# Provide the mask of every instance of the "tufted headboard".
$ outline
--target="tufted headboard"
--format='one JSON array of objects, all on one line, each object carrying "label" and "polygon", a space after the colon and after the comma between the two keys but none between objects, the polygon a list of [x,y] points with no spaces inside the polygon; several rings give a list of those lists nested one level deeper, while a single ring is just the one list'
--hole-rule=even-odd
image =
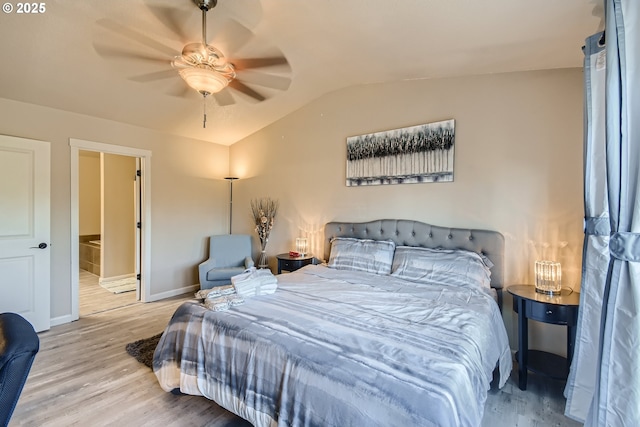
[{"label": "tufted headboard", "polygon": [[384,219],[361,223],[341,222],[330,222],[325,225],[324,248],[324,259],[329,260],[331,246],[330,242],[335,237],[346,237],[379,240],[389,240],[400,246],[414,246],[432,248],[457,249],[465,249],[485,255],[492,261],[494,265],[491,270],[491,286],[497,290],[500,298],[503,285],[504,271],[504,236],[497,231],[441,227],[410,220],[402,220]]}]

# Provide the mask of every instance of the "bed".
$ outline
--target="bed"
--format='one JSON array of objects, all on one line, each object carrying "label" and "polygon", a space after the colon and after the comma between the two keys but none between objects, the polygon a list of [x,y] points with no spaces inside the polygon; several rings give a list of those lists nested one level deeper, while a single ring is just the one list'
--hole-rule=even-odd
[{"label": "bed", "polygon": [[500,310],[503,272],[503,236],[492,231],[440,227],[409,220],[379,220],[363,223],[332,222],[325,226],[325,265],[308,265],[296,272],[279,275],[277,292],[249,299],[246,303],[221,312],[210,311],[196,300],[183,303],[173,315],[154,353],[153,369],[163,390],[205,396],[257,426],[480,426],[488,389],[495,373],[501,388],[511,373],[511,354]]}]

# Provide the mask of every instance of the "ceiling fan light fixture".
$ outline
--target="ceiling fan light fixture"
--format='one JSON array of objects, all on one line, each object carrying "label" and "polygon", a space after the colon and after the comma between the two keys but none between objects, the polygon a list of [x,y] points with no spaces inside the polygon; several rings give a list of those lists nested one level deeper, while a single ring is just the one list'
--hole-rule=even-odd
[{"label": "ceiling fan light fixture", "polygon": [[[210,56],[207,47],[209,47],[200,43],[189,43],[183,47],[181,58],[185,63],[192,64],[196,64],[201,63],[210,62],[209,57]],[[216,55],[216,59],[218,59]]]},{"label": "ceiling fan light fixture", "polygon": [[184,47],[181,55],[174,58],[172,66],[177,69],[182,79],[191,87],[205,96],[211,94],[219,92],[228,86],[230,81],[236,77],[235,69],[232,64],[227,61],[219,50],[212,46],[200,43],[191,43]]},{"label": "ceiling fan light fixture", "polygon": [[205,96],[220,92],[228,86],[229,80],[225,76],[220,74],[214,70],[206,68],[183,68],[178,71],[181,77],[189,86]]},{"label": "ceiling fan light fixture", "polygon": [[184,46],[181,56],[177,57],[176,60],[180,60],[186,64],[196,65],[199,64],[207,64],[217,68],[223,68],[227,66],[227,62],[222,53],[218,49],[213,46],[200,43],[191,43]]}]

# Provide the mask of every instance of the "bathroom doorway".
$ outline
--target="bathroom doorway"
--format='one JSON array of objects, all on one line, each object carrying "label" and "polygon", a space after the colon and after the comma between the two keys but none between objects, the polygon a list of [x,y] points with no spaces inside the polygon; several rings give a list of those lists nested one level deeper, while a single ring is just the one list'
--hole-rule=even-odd
[{"label": "bathroom doorway", "polygon": [[146,278],[150,260],[148,233],[143,233],[143,225],[149,224],[150,212],[146,199],[149,183],[142,179],[150,170],[150,152],[131,148],[71,139],[72,152],[71,166],[72,176],[72,320],[95,313],[145,301],[149,298]]},{"label": "bathroom doorway", "polygon": [[129,156],[82,150],[79,153],[79,260],[79,316],[84,316],[136,303],[139,299],[137,259],[140,251],[136,245],[137,223],[140,223],[139,210],[136,205],[139,201],[139,186],[137,180],[137,158]]}]

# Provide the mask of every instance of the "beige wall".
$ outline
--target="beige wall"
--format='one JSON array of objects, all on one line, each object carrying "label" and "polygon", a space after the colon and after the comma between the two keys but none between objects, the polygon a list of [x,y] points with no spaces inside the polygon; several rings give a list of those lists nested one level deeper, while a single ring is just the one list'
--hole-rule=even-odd
[{"label": "beige wall", "polygon": [[[506,235],[506,284],[531,283],[533,261],[541,257],[561,260],[566,286],[579,287],[582,236],[582,74],[580,69],[563,70],[504,74],[357,86],[328,94],[229,148],[72,113],[0,99],[0,134],[51,141],[52,318],[63,319],[71,313],[70,254],[70,138],[128,146],[152,151],[151,295],[160,295],[197,283],[197,264],[206,258],[206,235],[227,233],[228,219],[228,183],[221,178],[229,174],[243,178],[234,183],[234,231],[254,234],[249,215],[250,198],[270,196],[280,200],[280,211],[267,249],[270,256],[293,249],[295,236],[310,236],[312,251],[320,254],[319,237],[324,223],[333,220],[362,221],[381,218],[408,218],[440,225],[495,229]],[[345,186],[345,137],[448,119],[456,119],[455,182],[447,183],[393,185],[357,188]],[[564,328],[532,323],[531,346],[564,354]],[[514,345],[515,325],[509,295],[505,299],[504,317]]]},{"label": "beige wall", "polygon": [[228,223],[228,183],[222,179],[228,172],[229,149],[225,146],[175,136],[119,123],[0,98],[0,134],[43,140],[51,142],[51,313],[53,324],[68,321],[71,313],[70,182],[70,153],[69,138],[133,147],[151,151],[151,191],[150,198],[152,211],[151,236],[151,296],[159,296],[197,283],[197,264],[206,259],[206,235],[227,233]]},{"label": "beige wall", "polygon": [[127,275],[135,274],[135,213],[134,182],[136,170],[136,158],[132,157],[101,153],[103,215],[101,239],[102,245],[101,277],[105,279],[116,278]]},{"label": "beige wall", "polygon": [[78,174],[79,178],[78,188],[79,198],[79,235],[100,235],[101,231],[101,203],[100,180],[100,158],[99,153],[83,151],[79,152],[79,170]]},{"label": "beige wall", "polygon": [[[504,234],[506,241],[506,285],[532,282],[534,260],[541,258],[555,258],[562,262],[566,286],[579,288],[582,236],[582,72],[578,69],[503,74],[358,86],[328,94],[231,147],[231,173],[242,178],[234,184],[234,231],[253,233],[249,215],[250,198],[269,196],[280,200],[280,210],[267,249],[270,256],[293,249],[295,236],[308,235],[313,252],[321,255],[320,238],[324,222],[335,220],[363,221],[384,218],[403,218],[423,221],[438,225],[494,229]],[[345,187],[346,137],[442,120],[451,118],[456,120],[455,165],[455,182],[357,187]],[[531,344],[533,348],[548,349],[565,354],[565,328],[531,323]],[[504,317],[514,348],[516,331],[511,298],[505,297]]]}]

